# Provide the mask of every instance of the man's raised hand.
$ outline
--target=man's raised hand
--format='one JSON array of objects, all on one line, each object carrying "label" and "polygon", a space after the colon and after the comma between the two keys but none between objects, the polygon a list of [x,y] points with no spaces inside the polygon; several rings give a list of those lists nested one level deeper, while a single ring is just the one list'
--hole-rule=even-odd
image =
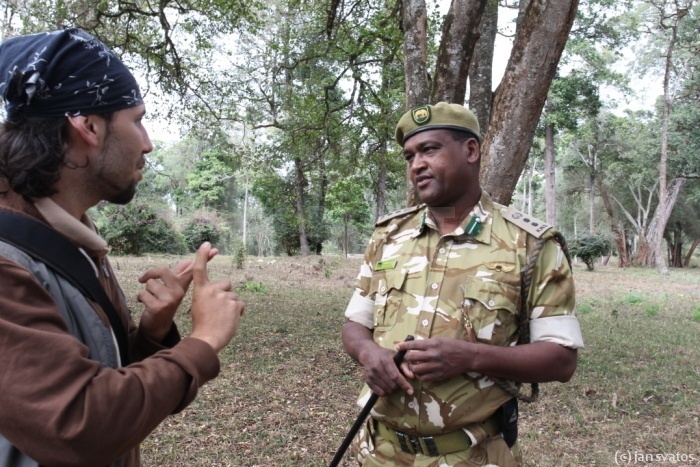
[{"label": "man's raised hand", "polygon": [[239,320],[245,309],[244,303],[238,300],[237,295],[233,292],[230,279],[210,280],[207,273],[207,264],[211,248],[210,243],[206,242],[198,250],[194,261],[193,274],[193,299],[191,311],[193,329],[190,337],[199,339],[208,343],[217,353],[228,344],[235,334],[237,329]]}]

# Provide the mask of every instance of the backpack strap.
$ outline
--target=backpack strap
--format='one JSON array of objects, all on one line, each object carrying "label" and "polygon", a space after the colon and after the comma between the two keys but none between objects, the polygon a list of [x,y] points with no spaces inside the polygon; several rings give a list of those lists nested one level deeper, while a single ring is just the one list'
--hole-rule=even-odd
[{"label": "backpack strap", "polygon": [[44,263],[55,272],[59,274],[73,285],[86,297],[90,298],[100,306],[106,315],[116,338],[122,366],[129,364],[127,331],[115,308],[98,279],[89,259],[84,255],[65,237],[43,223],[22,215],[16,214],[8,211],[0,210],[0,238]]}]

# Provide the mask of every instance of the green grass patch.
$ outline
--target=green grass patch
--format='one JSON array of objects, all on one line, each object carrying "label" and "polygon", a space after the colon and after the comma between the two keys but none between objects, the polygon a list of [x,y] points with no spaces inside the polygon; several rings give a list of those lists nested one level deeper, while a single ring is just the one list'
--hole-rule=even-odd
[{"label": "green grass patch", "polygon": [[240,290],[257,293],[263,294],[268,292],[267,286],[262,282],[244,282],[240,284]]},{"label": "green grass patch", "polygon": [[700,306],[697,306],[693,312],[692,317],[693,321],[700,323]]},{"label": "green grass patch", "polygon": [[622,301],[627,304],[633,305],[642,303],[644,301],[644,297],[640,295],[636,294],[628,294],[623,297]]},{"label": "green grass patch", "polygon": [[656,304],[649,304],[651,305],[647,305],[644,307],[644,311],[645,315],[652,317],[658,315],[660,310],[660,306]]}]

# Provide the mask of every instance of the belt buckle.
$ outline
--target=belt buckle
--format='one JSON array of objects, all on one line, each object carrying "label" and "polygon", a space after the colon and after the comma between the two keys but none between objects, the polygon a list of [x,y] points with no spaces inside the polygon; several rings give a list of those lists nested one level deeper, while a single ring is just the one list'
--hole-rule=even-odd
[{"label": "belt buckle", "polygon": [[396,434],[399,441],[400,447],[402,451],[408,453],[412,453],[410,449],[407,441],[407,437],[410,442],[410,437],[404,433],[400,431],[396,431]]},{"label": "belt buckle", "polygon": [[437,445],[433,436],[424,436],[422,438],[426,448],[427,448],[427,455],[431,457],[435,457],[439,456],[439,452],[437,446]]},{"label": "belt buckle", "polygon": [[439,456],[437,445],[433,436],[424,436],[408,434],[400,431],[395,431],[402,451],[411,454],[423,454],[431,457],[435,457]]}]

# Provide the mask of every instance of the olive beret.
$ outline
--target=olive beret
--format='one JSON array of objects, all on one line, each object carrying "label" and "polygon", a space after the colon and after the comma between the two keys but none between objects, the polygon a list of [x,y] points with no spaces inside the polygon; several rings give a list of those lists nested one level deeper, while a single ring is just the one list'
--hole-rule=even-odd
[{"label": "olive beret", "polygon": [[452,104],[445,102],[440,102],[435,105],[426,105],[415,108],[405,113],[399,121],[395,131],[395,140],[402,146],[408,138],[424,130],[441,129],[456,130],[470,133],[480,141],[482,140],[479,124],[475,115],[468,109],[462,105],[458,104]]}]

